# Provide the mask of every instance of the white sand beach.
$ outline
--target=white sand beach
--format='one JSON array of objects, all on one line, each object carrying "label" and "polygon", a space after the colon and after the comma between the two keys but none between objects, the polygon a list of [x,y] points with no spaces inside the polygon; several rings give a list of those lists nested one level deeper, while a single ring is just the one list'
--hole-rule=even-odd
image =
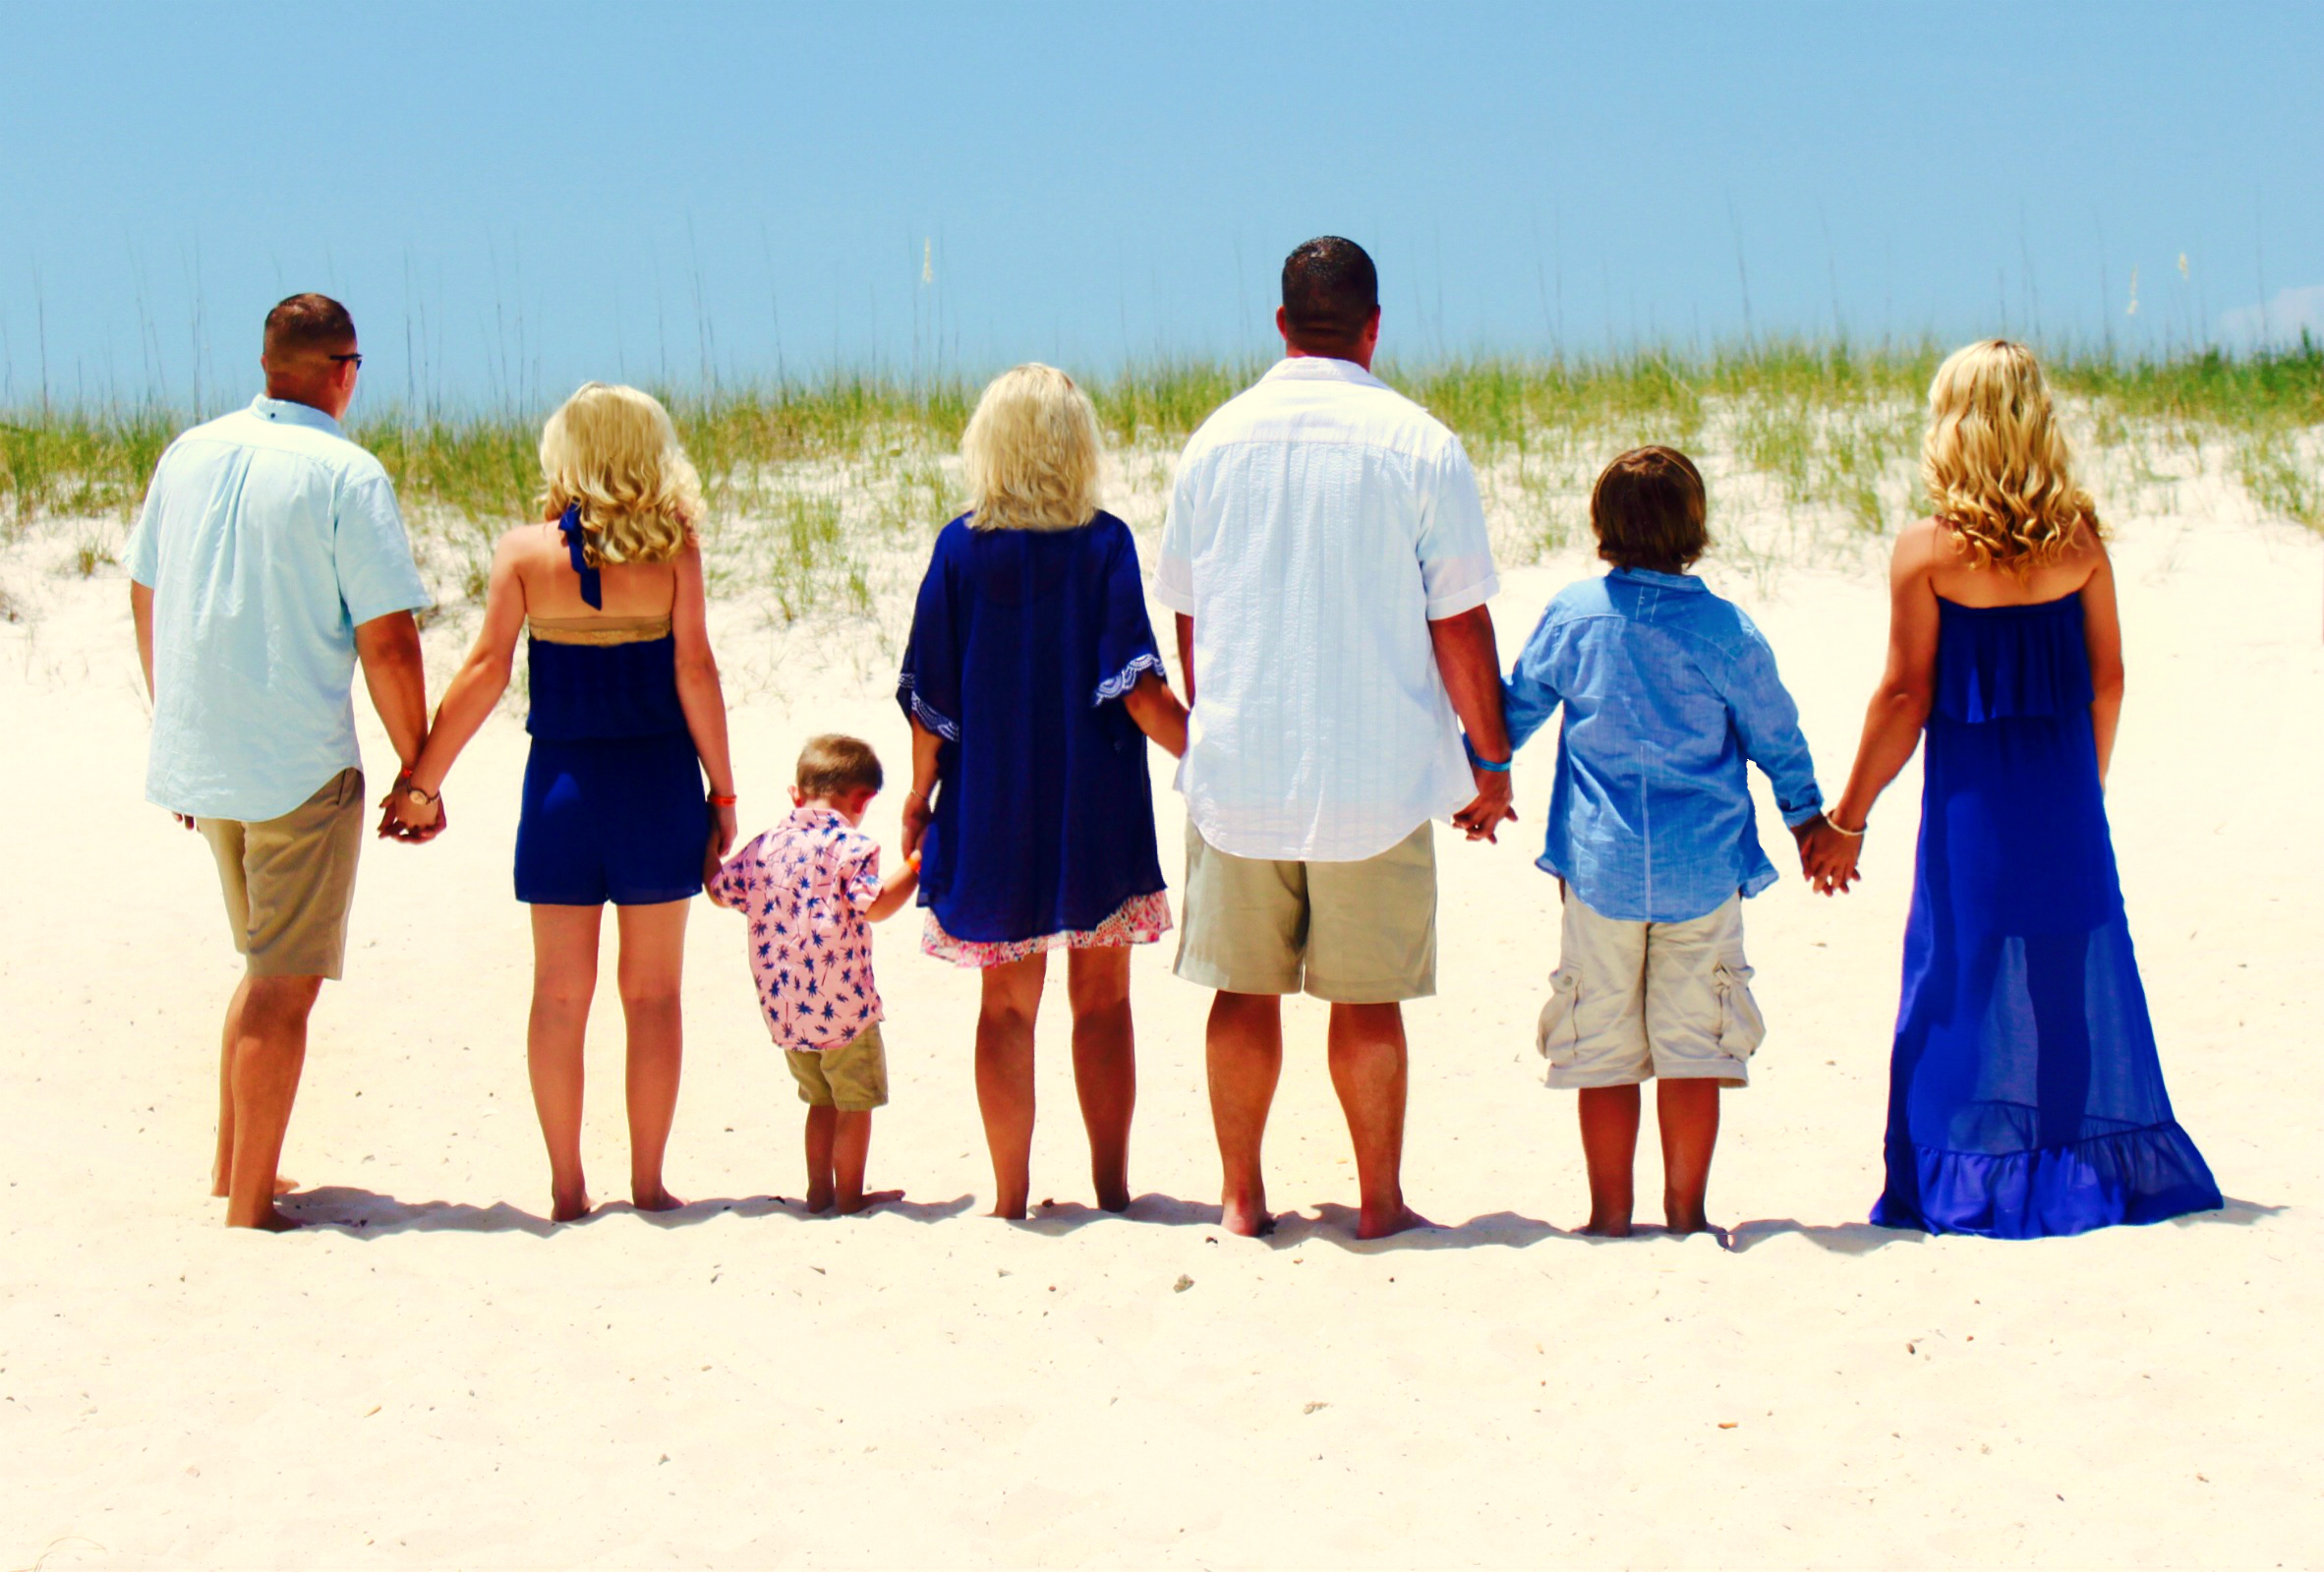
[{"label": "white sand beach", "polygon": [[[66,577],[52,536],[0,553],[20,623],[0,625],[0,1566],[1818,1566],[2324,1565],[2324,1181],[2314,1127],[2324,1100],[2324,841],[2308,802],[2324,773],[2324,542],[2189,489],[2183,512],[2118,525],[2129,689],[2110,803],[2132,923],[2176,1107],[2232,1199],[2222,1214],[2030,1245],[1871,1229],[1916,804],[1913,766],[1875,816],[1861,891],[1827,902],[1788,876],[1746,913],[1771,1037],[1726,1112],[1711,1201],[1734,1238],[1589,1243],[1572,1097],[1542,1089],[1531,1033],[1555,947],[1555,887],[1534,867],[1552,740],[1519,761],[1520,823],[1489,847],[1441,834],[1441,995],[1414,1009],[1408,1195],[1442,1227],[1368,1246],[1352,1241],[1353,1168],[1323,1070],[1320,1007],[1297,1006],[1268,1155],[1281,1230],[1262,1242],[1223,1234],[1201,1064],[1202,993],[1170,977],[1167,944],[1136,958],[1141,1085],[1128,1221],[1091,1211],[1060,1013],[1045,1020],[1033,1222],[978,1216],[991,1186],[969,1074],[975,981],[920,956],[909,916],[879,932],[894,1102],[877,1120],[871,1176],[909,1201],[854,1221],[800,1216],[799,1105],[756,1017],[734,918],[702,904],[690,930],[687,1071],[668,1175],[686,1209],[651,1219],[625,1207],[618,1009],[603,998],[592,1036],[589,1157],[600,1215],[553,1231],[522,1048],[531,951],[508,872],[524,739],[518,714],[496,716],[449,783],[452,831],[434,846],[367,848],[346,982],[325,991],[284,1160],[307,1230],[281,1239],[225,1230],[207,1191],[219,1014],[237,973],[205,847],[141,799],[146,724],[119,572]],[[1706,568],[1770,632],[1830,790],[1845,770],[1883,647],[1886,591],[1862,554],[1820,567]],[[728,666],[762,673],[732,718],[745,832],[774,819],[804,735],[856,729],[901,767],[906,733],[881,676],[784,655],[746,600],[717,607]],[[1573,552],[1506,573],[1494,611],[1506,659],[1551,593],[1590,565]],[[1174,881],[1182,812],[1159,764],[1156,809]],[[428,632],[438,682],[472,625],[452,616]],[[360,703],[376,791],[393,761]],[[1766,801],[1762,831],[1781,864],[1792,852]],[[893,847],[894,793],[866,821]],[[1641,1215],[1656,1216],[1647,1136]]]}]

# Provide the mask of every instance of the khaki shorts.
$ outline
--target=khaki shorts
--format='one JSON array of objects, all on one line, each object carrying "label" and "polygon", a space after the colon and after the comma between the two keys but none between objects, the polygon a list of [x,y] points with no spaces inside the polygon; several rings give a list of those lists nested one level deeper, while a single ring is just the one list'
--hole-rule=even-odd
[{"label": "khaki shorts", "polygon": [[800,1100],[814,1106],[835,1107],[842,1111],[867,1112],[888,1102],[886,1058],[879,1025],[874,1023],[843,1043],[817,1050],[785,1050],[785,1061],[798,1086]]},{"label": "khaki shorts", "polygon": [[1424,822],[1400,844],[1370,858],[1350,862],[1311,862],[1243,858],[1209,845],[1190,819],[1177,975],[1199,985],[1235,993],[1277,995],[1302,991],[1336,1004],[1393,1003],[1434,995],[1436,887],[1431,823]]},{"label": "khaki shorts", "polygon": [[1564,902],[1560,959],[1538,1026],[1538,1048],[1548,1061],[1546,1084],[1564,1089],[1632,1085],[1651,1077],[1714,1079],[1732,1087],[1748,1084],[1747,1061],[1766,1035],[1765,1020],[1748,985],[1753,972],[1744,958],[1739,895],[1701,918],[1673,923],[1620,921],[1601,916],[1569,893]]},{"label": "khaki shorts", "polygon": [[304,803],[278,818],[256,822],[198,818],[197,825],[216,858],[233,940],[251,975],[341,977],[346,934],[365,824],[364,776],[352,767],[335,776]]}]

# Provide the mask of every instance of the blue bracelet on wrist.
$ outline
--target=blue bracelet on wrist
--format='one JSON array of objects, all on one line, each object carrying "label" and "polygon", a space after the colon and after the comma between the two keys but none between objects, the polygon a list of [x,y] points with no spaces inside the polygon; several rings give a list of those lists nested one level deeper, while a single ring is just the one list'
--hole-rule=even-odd
[{"label": "blue bracelet on wrist", "polygon": [[1496,762],[1484,759],[1478,753],[1470,739],[1464,734],[1462,742],[1466,756],[1473,767],[1488,773],[1509,774],[1513,764],[1513,757]]}]

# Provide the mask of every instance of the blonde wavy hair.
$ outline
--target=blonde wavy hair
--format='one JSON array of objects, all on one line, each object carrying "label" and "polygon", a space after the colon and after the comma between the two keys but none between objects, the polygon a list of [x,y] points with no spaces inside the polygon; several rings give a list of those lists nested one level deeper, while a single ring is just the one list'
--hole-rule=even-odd
[{"label": "blonde wavy hair", "polygon": [[1088,524],[1098,511],[1102,444],[1094,405],[1070,376],[1048,365],[1028,362],[999,376],[986,387],[963,433],[961,446],[971,506],[970,525],[978,529],[1068,530]]},{"label": "blonde wavy hair", "polygon": [[1977,567],[1998,566],[2018,575],[2056,560],[2086,528],[2094,537],[2102,533],[2093,498],[2072,479],[2069,456],[2039,363],[2023,344],[1997,339],[1967,345],[1946,358],[1934,377],[1929,393],[1931,425],[1923,444],[1922,477],[1937,519],[1955,533]]},{"label": "blonde wavy hair", "polygon": [[582,385],[546,423],[538,451],[546,485],[541,500],[544,518],[554,522],[570,506],[578,508],[585,535],[585,554],[591,565],[668,561],[684,548],[703,509],[699,476],[683,451],[668,414],[657,400],[637,388],[592,381]]}]

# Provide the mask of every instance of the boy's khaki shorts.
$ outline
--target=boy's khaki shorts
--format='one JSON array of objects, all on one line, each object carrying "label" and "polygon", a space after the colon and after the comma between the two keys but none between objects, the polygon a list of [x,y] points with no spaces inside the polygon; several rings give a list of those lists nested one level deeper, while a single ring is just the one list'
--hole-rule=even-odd
[{"label": "boy's khaki shorts", "polygon": [[1601,916],[1569,893],[1564,900],[1560,959],[1538,1026],[1538,1048],[1548,1061],[1546,1084],[1562,1088],[1593,1088],[1636,1084],[1650,1077],[1714,1079],[1731,1087],[1748,1084],[1747,1061],[1766,1035],[1765,1021],[1748,985],[1753,972],[1744,958],[1739,895],[1703,917],[1676,923],[1625,922]]},{"label": "boy's khaki shorts", "polygon": [[1333,1003],[1394,1003],[1434,994],[1436,886],[1431,824],[1425,821],[1404,841],[1371,858],[1350,862],[1311,862],[1243,858],[1209,845],[1190,818],[1187,829],[1187,869],[1176,974],[1198,985],[1236,993],[1278,995],[1302,991]]},{"label": "boy's khaki shorts", "polygon": [[834,1107],[842,1111],[867,1112],[887,1104],[887,1069],[881,1030],[876,1022],[844,1042],[817,1050],[785,1050],[785,1061],[797,1084],[800,1100],[813,1106]]},{"label": "boy's khaki shorts", "polygon": [[251,975],[341,977],[348,922],[364,830],[364,777],[358,768],[342,770],[300,806],[277,818],[256,822],[197,818],[197,826],[215,856],[233,940]]}]

